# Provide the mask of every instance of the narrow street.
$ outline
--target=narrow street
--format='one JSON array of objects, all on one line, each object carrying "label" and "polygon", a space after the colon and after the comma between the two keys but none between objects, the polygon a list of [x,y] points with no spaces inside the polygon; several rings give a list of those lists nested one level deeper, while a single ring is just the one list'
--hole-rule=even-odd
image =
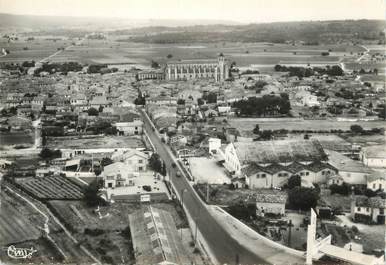
[{"label": "narrow street", "polygon": [[[288,257],[288,253],[284,253],[282,249],[277,249],[261,241],[255,241],[256,251],[250,251],[255,246],[244,246],[239,243],[237,234],[231,234],[224,225],[218,223],[219,220],[212,216],[209,210],[193,189],[189,182],[185,172],[180,167],[175,158],[171,153],[170,149],[164,144],[158,136],[152,123],[142,109],[139,110],[144,122],[144,127],[157,152],[165,163],[170,179],[181,199],[182,195],[185,208],[189,213],[197,222],[199,231],[203,236],[210,249],[210,253],[214,255],[219,264],[236,264],[237,262],[241,264],[273,264],[278,260],[282,260],[285,256],[290,261],[294,260],[302,262],[301,258],[295,257]],[[181,172],[182,177],[176,177],[177,170]],[[171,165],[175,163],[175,168]],[[256,254],[261,252],[261,255]]]}]

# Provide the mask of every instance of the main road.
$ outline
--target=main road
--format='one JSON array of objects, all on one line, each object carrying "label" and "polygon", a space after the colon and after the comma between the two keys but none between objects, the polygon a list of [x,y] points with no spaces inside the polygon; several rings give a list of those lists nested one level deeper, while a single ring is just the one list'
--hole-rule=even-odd
[{"label": "main road", "polygon": [[163,160],[167,168],[170,179],[180,197],[183,196],[183,200],[186,211],[197,220],[197,226],[206,243],[210,246],[210,251],[215,257],[220,264],[268,264],[268,262],[239,244],[236,239],[232,238],[216,220],[212,216],[205,205],[193,190],[184,172],[181,172],[182,177],[176,177],[176,172],[180,170],[175,165],[173,168],[173,163],[177,164],[174,157],[171,154],[158,136],[150,120],[143,110],[140,110],[144,123],[144,127],[157,152]]}]

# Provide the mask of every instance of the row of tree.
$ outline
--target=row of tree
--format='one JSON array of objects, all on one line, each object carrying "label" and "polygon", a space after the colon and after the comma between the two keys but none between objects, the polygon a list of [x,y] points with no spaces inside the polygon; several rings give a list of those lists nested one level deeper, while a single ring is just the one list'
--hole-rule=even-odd
[{"label": "row of tree", "polygon": [[332,66],[326,66],[326,68],[316,67],[305,67],[291,66],[279,65],[275,65],[274,70],[278,72],[288,72],[290,76],[296,76],[300,78],[307,77],[309,77],[317,74],[322,75],[326,74],[330,76],[341,76],[345,75],[343,70],[340,66],[336,65]]},{"label": "row of tree", "polygon": [[238,110],[237,114],[244,116],[268,116],[280,114],[285,115],[289,114],[291,108],[289,99],[287,94],[283,93],[279,96],[271,95],[265,95],[262,97],[252,97],[245,100],[241,100],[233,103],[233,107],[237,108]]},{"label": "row of tree", "polygon": [[76,62],[65,62],[63,63],[45,63],[39,68],[35,70],[34,74],[35,76],[39,76],[40,73],[43,72],[53,73],[58,72],[65,74],[67,74],[69,72],[77,72],[81,71],[83,67],[80,63]]}]

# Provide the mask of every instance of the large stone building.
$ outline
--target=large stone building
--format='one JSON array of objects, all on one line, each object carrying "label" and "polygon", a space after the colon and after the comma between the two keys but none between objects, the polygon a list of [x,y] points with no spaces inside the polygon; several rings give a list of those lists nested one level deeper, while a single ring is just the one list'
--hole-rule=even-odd
[{"label": "large stone building", "polygon": [[201,79],[213,79],[217,82],[219,81],[223,81],[229,78],[229,65],[227,61],[223,56],[219,56],[218,60],[187,60],[171,62],[166,65],[165,71],[167,80],[178,80]]}]

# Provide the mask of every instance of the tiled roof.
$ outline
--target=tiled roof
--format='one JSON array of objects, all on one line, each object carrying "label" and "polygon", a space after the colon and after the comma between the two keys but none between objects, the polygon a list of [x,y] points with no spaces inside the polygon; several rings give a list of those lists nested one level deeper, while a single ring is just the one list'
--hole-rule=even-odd
[{"label": "tiled roof", "polygon": [[257,203],[259,202],[266,203],[281,203],[285,204],[287,199],[287,195],[284,193],[282,194],[255,194],[255,198]]},{"label": "tiled roof", "polygon": [[322,147],[318,141],[314,140],[279,140],[275,141],[258,141],[250,143],[240,142],[233,143],[240,161],[253,161],[259,163],[274,163],[300,161],[305,161],[326,160],[327,158]]},{"label": "tiled roof", "polygon": [[363,207],[380,208],[385,208],[385,200],[379,197],[375,197],[369,198],[365,196],[361,195],[362,196],[355,196],[355,205],[358,207]]},{"label": "tiled roof", "polygon": [[382,178],[385,182],[386,180],[386,174],[384,172],[380,172],[376,171],[374,172],[370,175],[367,178],[367,182],[370,182],[381,179],[382,181]]},{"label": "tiled roof", "polygon": [[386,159],[386,147],[383,145],[375,145],[377,146],[373,146],[365,147],[363,151],[369,159],[370,158],[381,158]]}]

